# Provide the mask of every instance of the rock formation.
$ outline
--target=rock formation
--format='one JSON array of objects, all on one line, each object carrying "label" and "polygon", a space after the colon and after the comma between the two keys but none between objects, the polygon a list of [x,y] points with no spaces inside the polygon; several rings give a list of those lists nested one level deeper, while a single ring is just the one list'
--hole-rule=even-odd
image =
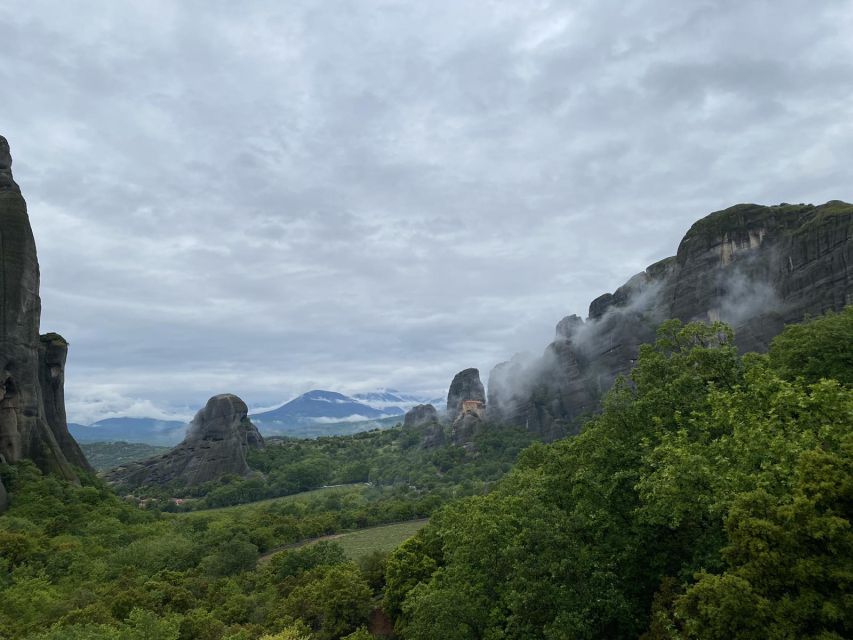
[{"label": "rock formation", "polygon": [[853,303],[853,205],[833,200],[823,205],[738,205],[710,215],[694,224],[681,241],[676,255],[653,264],[612,293],[603,294],[591,302],[587,321],[571,315],[558,323],[555,337],[541,358],[532,361],[501,363],[491,373],[489,381],[489,417],[495,420],[525,426],[547,440],[578,429],[579,417],[596,410],[601,397],[618,375],[630,372],[641,344],[654,341],[657,326],[665,319],[677,318],[685,322],[722,320],[733,326],[740,351],[763,351],[785,324],[801,321],[806,315],[818,315]]},{"label": "rock formation", "polygon": [[447,404],[447,419],[450,424],[451,439],[458,444],[462,444],[470,442],[481,426],[485,417],[485,403],[486,399],[485,390],[480,378],[478,369],[470,368],[457,373],[449,388]]},{"label": "rock formation", "polygon": [[184,486],[194,486],[231,474],[244,476],[250,473],[247,458],[248,449],[264,448],[264,441],[254,424],[248,419],[248,406],[238,397],[230,393],[211,397],[205,407],[199,410],[189,425],[185,439],[173,449],[164,455],[116,469],[107,475],[108,482],[127,488],[133,488],[145,485],[167,485],[173,483]]},{"label": "rock formation", "polygon": [[422,446],[426,448],[440,447],[444,444],[446,439],[443,426],[439,419],[439,415],[435,407],[431,404],[422,404],[414,407],[405,414],[403,426],[404,429],[422,429],[423,433]]},{"label": "rock formation", "polygon": [[68,343],[58,333],[48,333],[40,337],[39,354],[39,375],[44,405],[44,416],[62,451],[71,464],[86,469],[90,469],[89,464],[78,444],[68,430],[64,396],[64,378],[68,347]]},{"label": "rock formation", "polygon": [[407,412],[404,417],[403,428],[414,428],[429,424],[438,422],[438,412],[432,404],[422,404],[414,407]]},{"label": "rock formation", "polygon": [[16,193],[20,193],[20,188],[15,182],[12,175],[12,160],[9,145],[5,137],[0,136],[0,192],[10,191]]},{"label": "rock formation", "polygon": [[469,368],[457,373],[453,379],[449,389],[447,400],[447,418],[450,423],[453,423],[462,410],[462,403],[467,400],[472,400],[485,403],[486,399],[484,387],[480,379],[478,369],[474,368]]},{"label": "rock formation", "polygon": [[72,464],[90,471],[88,463],[67,429],[64,405],[64,366],[68,345],[57,333],[39,337],[41,302],[39,296],[39,269],[35,244],[24,200],[12,176],[10,151],[6,139],[0,136],[0,458],[10,463],[25,459],[31,460],[43,471],[57,474],[69,480],[78,480]]}]

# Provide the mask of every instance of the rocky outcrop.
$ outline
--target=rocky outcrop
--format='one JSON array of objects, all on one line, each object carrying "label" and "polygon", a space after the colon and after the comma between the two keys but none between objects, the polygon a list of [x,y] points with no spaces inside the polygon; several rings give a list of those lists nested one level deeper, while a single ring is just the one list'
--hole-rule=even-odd
[{"label": "rocky outcrop", "polygon": [[125,488],[132,488],[148,485],[166,485],[195,486],[230,474],[245,476],[251,472],[247,462],[247,452],[251,449],[264,448],[264,440],[253,423],[248,419],[248,406],[238,397],[230,393],[211,397],[205,407],[199,411],[189,425],[185,439],[173,449],[164,455],[116,469],[107,475],[107,481]]},{"label": "rocky outcrop", "polygon": [[57,474],[69,480],[78,480],[73,465],[90,470],[84,455],[68,432],[65,417],[63,389],[65,356],[68,344],[55,334],[39,337],[41,303],[39,295],[39,269],[35,244],[25,202],[12,176],[9,147],[5,138],[0,137],[0,456],[10,463],[26,459],[32,460],[42,471]]},{"label": "rocky outcrop", "polygon": [[439,419],[439,415],[435,407],[431,404],[422,404],[414,407],[407,412],[404,417],[403,428],[408,430],[417,429],[422,430],[423,435],[422,446],[426,448],[430,448],[442,446],[446,440],[443,426]]},{"label": "rocky outcrop", "polygon": [[853,205],[834,200],[823,205],[739,205],[710,215],[694,224],[681,241],[676,255],[656,263],[630,279],[625,285],[592,301],[586,321],[572,315],[558,323],[555,338],[541,358],[526,363],[512,362],[497,365],[489,377],[489,416],[493,420],[522,425],[548,440],[577,429],[582,416],[596,410],[602,394],[612,385],[616,377],[631,370],[641,344],[654,341],[657,326],[665,319],[676,318],[686,322],[723,320],[735,328],[738,347],[743,351],[764,351],[784,325],[853,303]]},{"label": "rocky outcrop", "polygon": [[450,423],[453,423],[462,410],[462,402],[470,400],[485,403],[486,399],[484,387],[480,379],[478,369],[474,368],[470,368],[459,372],[454,377],[450,386],[447,399],[447,418]]},{"label": "rocky outcrop", "polygon": [[404,417],[403,427],[407,429],[415,428],[429,424],[438,422],[438,412],[432,404],[422,404],[414,407],[407,412]]},{"label": "rocky outcrop", "polygon": [[6,139],[0,135],[0,192],[8,191],[16,193],[20,193],[20,188],[13,179],[12,170],[12,159],[9,145]]},{"label": "rocky outcrop", "polygon": [[478,369],[470,368],[457,373],[450,386],[447,403],[447,419],[450,424],[450,436],[454,443],[459,444],[470,443],[481,428],[485,417],[486,397],[484,387],[480,379]]},{"label": "rocky outcrop", "polygon": [[56,333],[48,333],[40,337],[39,354],[39,375],[43,398],[45,419],[67,460],[73,465],[87,469],[91,469],[87,460],[80,447],[68,430],[64,396],[65,363],[67,358],[68,344],[63,337]]}]

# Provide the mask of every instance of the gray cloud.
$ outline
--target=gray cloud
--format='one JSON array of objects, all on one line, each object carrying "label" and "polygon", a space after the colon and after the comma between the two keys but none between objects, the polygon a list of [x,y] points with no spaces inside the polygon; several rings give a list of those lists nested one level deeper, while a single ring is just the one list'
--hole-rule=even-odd
[{"label": "gray cloud", "polygon": [[485,370],[518,350],[540,352],[561,316],[585,313],[588,301],[673,251],[694,219],[737,202],[815,202],[853,198],[849,150],[853,141],[851,10],[849,2],[750,1],[666,2],[357,2],[196,2],[97,3],[12,0],[1,5],[0,86],[4,87],[0,129],[13,146],[16,178],[28,200],[42,264],[43,328],[60,331],[72,342],[68,374],[70,418],[84,420],[125,412],[191,415],[212,393],[236,392],[253,405],[268,405],[315,386],[354,391],[385,385],[438,395],[457,371],[471,365]]}]

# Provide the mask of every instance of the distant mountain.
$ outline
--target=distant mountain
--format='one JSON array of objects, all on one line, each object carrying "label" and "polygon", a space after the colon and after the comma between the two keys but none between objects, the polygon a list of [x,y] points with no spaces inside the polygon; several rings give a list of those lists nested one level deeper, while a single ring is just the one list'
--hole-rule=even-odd
[{"label": "distant mountain", "polygon": [[119,417],[101,420],[88,426],[72,423],[68,424],[69,429],[74,438],[80,442],[117,442],[140,443],[164,446],[173,446],[183,440],[187,426],[185,422],[161,420],[152,418],[141,418]]},{"label": "distant mountain", "polygon": [[424,402],[423,398],[415,395],[388,389],[369,392],[353,394],[352,398],[370,406],[383,411],[388,414],[398,415],[402,415],[409,409]]},{"label": "distant mountain", "polygon": [[288,402],[276,409],[252,415],[251,419],[260,423],[280,423],[290,425],[317,422],[363,421],[368,419],[379,418],[387,415],[384,411],[360,402],[351,397],[335,392],[323,390],[312,390]]},{"label": "distant mountain", "polygon": [[360,397],[370,396],[370,403],[332,391],[324,390],[312,390],[273,410],[251,415],[251,419],[265,435],[284,435],[292,437],[312,437],[350,433],[391,426],[396,423],[395,418],[403,415],[406,411],[399,406],[388,404],[393,401],[407,402],[397,395],[383,392],[372,394],[359,394]]}]

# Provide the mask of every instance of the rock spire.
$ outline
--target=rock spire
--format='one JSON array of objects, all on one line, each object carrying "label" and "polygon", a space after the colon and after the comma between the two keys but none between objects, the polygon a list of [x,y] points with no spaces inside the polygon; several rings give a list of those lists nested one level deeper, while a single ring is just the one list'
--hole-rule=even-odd
[{"label": "rock spire", "polygon": [[69,480],[78,480],[74,467],[92,470],[67,428],[64,403],[64,368],[68,343],[58,334],[39,335],[41,304],[39,293],[39,269],[35,243],[24,199],[12,175],[12,162],[8,141],[0,135],[0,459],[9,463],[30,459],[44,472],[57,474]]}]

